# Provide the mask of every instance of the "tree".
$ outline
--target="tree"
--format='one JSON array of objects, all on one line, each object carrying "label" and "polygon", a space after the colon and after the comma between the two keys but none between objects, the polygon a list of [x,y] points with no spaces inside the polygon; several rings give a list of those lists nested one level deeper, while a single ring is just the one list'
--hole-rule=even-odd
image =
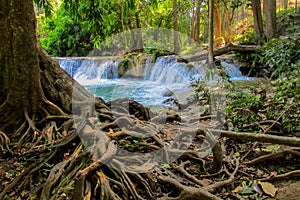
[{"label": "tree", "polygon": [[174,52],[177,54],[179,54],[181,49],[180,44],[179,34],[178,29],[178,13],[177,0],[173,0],[173,9],[174,25]]},{"label": "tree", "polygon": [[227,28],[227,32],[226,43],[230,43],[232,42],[231,35],[232,24],[234,16],[235,11],[238,7],[242,5],[243,2],[240,0],[234,0],[228,1],[222,0],[223,5],[225,12],[227,16],[227,24],[228,24]]},{"label": "tree", "polygon": [[200,42],[200,21],[201,15],[200,17],[201,11],[200,13],[201,9],[202,0],[198,0],[196,10],[196,24],[195,39],[199,44]]},{"label": "tree", "polygon": [[[34,146],[45,140],[44,132],[48,129],[49,138],[60,138],[56,131],[51,131],[52,127],[57,127],[58,122],[67,133],[68,137],[72,135],[68,126],[72,109],[72,96],[82,100],[92,96],[82,87],[78,85],[76,94],[72,94],[75,82],[67,73],[60,68],[57,62],[49,57],[44,50],[42,50],[38,43],[36,29],[36,21],[33,2],[32,0],[0,0],[0,44],[0,61],[1,65],[0,78],[0,90],[1,94],[0,101],[0,136],[1,143],[0,154],[7,152],[13,156],[16,154],[20,155],[23,153],[33,151]],[[28,187],[27,181],[44,165],[47,160],[59,155],[57,146],[51,154],[48,150],[40,152],[40,160],[36,163],[31,163],[32,165],[10,184],[0,193],[0,199],[4,199],[4,195],[13,190],[17,193],[24,189],[24,187]],[[29,144],[25,152],[20,151],[21,148],[25,148],[23,144]],[[16,144],[9,147],[9,141]],[[101,99],[95,101],[101,103]],[[3,153],[3,147],[6,147]],[[66,141],[62,136],[62,140]]]},{"label": "tree", "polygon": [[214,34],[214,17],[213,13],[214,9],[214,4],[213,0],[209,0],[209,31],[209,46],[208,63],[210,68],[214,68],[215,65],[214,60],[214,54],[213,50],[214,40],[213,38]]},{"label": "tree", "polygon": [[255,35],[257,39],[258,43],[260,43],[262,42],[264,37],[263,32],[263,23],[262,16],[261,5],[261,1],[259,0],[251,0],[251,4],[253,12],[254,22],[254,29]]},{"label": "tree", "polygon": [[215,3],[214,9],[215,25],[215,37],[216,35],[215,44],[216,46],[220,46],[222,42],[222,26],[221,13],[220,4],[220,0],[216,0]]},{"label": "tree", "polygon": [[275,37],[276,33],[276,3],[275,5],[274,0],[266,0],[266,36],[267,40],[270,40]]}]

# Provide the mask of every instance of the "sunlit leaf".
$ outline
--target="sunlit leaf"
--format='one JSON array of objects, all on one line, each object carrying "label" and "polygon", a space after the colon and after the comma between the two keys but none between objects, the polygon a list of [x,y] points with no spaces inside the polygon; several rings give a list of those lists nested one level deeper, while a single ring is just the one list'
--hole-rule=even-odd
[{"label": "sunlit leaf", "polygon": [[272,197],[275,197],[276,193],[278,189],[272,184],[268,182],[258,182],[259,184],[262,188],[264,192]]}]

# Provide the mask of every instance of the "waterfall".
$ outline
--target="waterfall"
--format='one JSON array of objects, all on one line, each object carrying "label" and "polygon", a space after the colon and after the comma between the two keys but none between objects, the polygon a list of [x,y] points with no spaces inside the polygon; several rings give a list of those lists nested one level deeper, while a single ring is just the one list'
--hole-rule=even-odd
[{"label": "waterfall", "polygon": [[118,59],[110,58],[90,58],[86,57],[88,58],[59,58],[59,62],[62,68],[68,72],[71,76],[81,84],[84,85],[91,85],[98,84],[101,80],[112,79],[118,78]]},{"label": "waterfall", "polygon": [[[169,85],[172,84],[189,84],[193,80],[203,80],[206,74],[207,70],[201,63],[189,63],[191,64],[180,63],[176,61],[176,56],[171,56],[159,57],[153,64],[151,56],[149,56],[144,65],[144,73],[142,78],[146,81]],[[119,58],[100,58],[87,57],[83,58],[58,58],[59,62],[62,68],[68,72],[73,78],[83,85],[95,85],[100,83],[101,81],[109,79],[114,79],[118,78],[118,68]],[[223,62],[220,63],[224,68],[226,72],[232,80],[249,80],[249,78],[242,75],[237,66]]]},{"label": "waterfall", "polygon": [[77,59],[69,58],[58,58],[59,63],[62,68],[71,76],[74,77],[75,74],[77,70],[81,65],[82,63],[82,59],[75,58]]},{"label": "waterfall", "polygon": [[156,82],[162,84],[190,83],[191,79],[194,77],[200,76],[201,77],[205,75],[205,71],[203,67],[201,65],[193,66],[189,66],[183,63],[178,63],[175,56],[168,56],[166,57],[161,57],[157,59],[154,65],[147,61],[146,64],[144,75],[144,79],[149,81]]}]

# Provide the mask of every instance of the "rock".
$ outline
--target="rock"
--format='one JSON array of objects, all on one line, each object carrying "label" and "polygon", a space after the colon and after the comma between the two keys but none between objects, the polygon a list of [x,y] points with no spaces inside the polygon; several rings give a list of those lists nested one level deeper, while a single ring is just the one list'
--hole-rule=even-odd
[{"label": "rock", "polygon": [[166,91],[163,95],[165,97],[169,97],[174,96],[174,93],[170,90]]}]

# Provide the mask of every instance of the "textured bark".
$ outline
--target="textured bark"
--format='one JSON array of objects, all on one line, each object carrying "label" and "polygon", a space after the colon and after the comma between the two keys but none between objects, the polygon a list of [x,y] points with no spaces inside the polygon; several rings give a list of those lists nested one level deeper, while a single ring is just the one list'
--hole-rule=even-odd
[{"label": "textured bark", "polygon": [[209,0],[209,48],[208,59],[208,63],[210,68],[214,68],[215,63],[214,62],[214,54],[213,47],[214,41],[213,37],[214,33],[213,20],[214,22],[213,9],[213,0]]},{"label": "textured bark", "polygon": [[275,37],[276,33],[276,3],[275,5],[274,0],[266,0],[266,35],[265,33],[267,40],[270,40]]},{"label": "textured bark", "polygon": [[202,0],[198,0],[197,4],[196,13],[196,29],[195,27],[196,33],[195,38],[198,43],[200,43],[200,12],[201,8]]},{"label": "textured bark", "polygon": [[[229,44],[223,48],[218,49],[213,52],[213,56],[219,56],[228,53],[232,51],[243,52],[252,52],[256,50],[256,49],[260,47],[261,46],[255,45],[234,45],[230,43],[231,44]],[[207,59],[208,55],[208,53],[204,53],[202,54],[196,55],[188,57],[186,57],[183,59],[181,59],[187,61],[185,62],[190,62],[203,60]]]},{"label": "textured bark", "polygon": [[179,37],[178,26],[178,15],[177,0],[173,0],[173,10],[174,26],[174,52],[175,54],[179,54],[180,50],[181,50]]},{"label": "textured bark", "polygon": [[222,41],[222,26],[221,15],[220,4],[220,0],[216,0],[215,5],[214,11],[215,21],[215,46],[219,47],[221,45]]},{"label": "textured bark", "polygon": [[2,131],[9,132],[13,131],[11,127],[17,127],[23,120],[22,116],[25,110],[30,114],[34,114],[42,104],[43,95],[40,81],[39,66],[37,42],[36,27],[35,15],[32,0],[1,0],[0,3],[0,71],[0,91],[1,95],[0,100],[0,114],[0,128]]},{"label": "textured bark", "polygon": [[134,50],[137,50],[141,52],[143,51],[143,40],[142,33],[140,29],[141,29],[141,25],[140,20],[139,13],[138,10],[135,14],[136,22],[137,32],[136,45],[136,49]]},{"label": "textured bark", "polygon": [[254,26],[255,36],[256,36],[259,43],[261,43],[262,42],[264,37],[263,34],[263,25],[262,20],[261,5],[261,1],[259,0],[251,0],[251,3],[253,12],[254,22]]}]

